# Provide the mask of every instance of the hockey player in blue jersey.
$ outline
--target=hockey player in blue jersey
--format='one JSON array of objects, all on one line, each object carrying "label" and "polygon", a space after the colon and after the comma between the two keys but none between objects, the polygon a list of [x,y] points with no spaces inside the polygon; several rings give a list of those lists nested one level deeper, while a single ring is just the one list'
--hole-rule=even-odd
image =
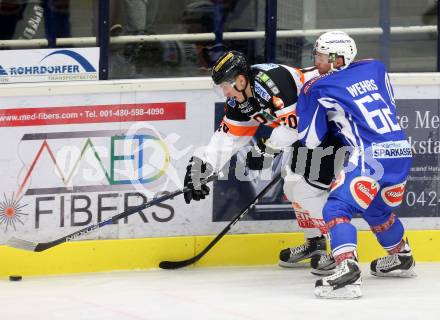
[{"label": "hockey player in blue jersey", "polygon": [[[321,156],[314,167],[315,153],[300,147],[297,137],[296,106],[298,95],[305,81],[319,75],[315,68],[299,69],[273,63],[250,65],[242,53],[230,50],[217,60],[212,69],[212,79],[218,90],[227,98],[224,107],[225,113],[218,130],[214,133],[208,145],[196,151],[190,161],[184,180],[185,185],[192,189],[183,195],[188,204],[193,200],[198,201],[205,198],[210,192],[208,185],[193,189],[194,182],[209,175],[213,171],[218,171],[228,162],[231,157],[251,141],[260,126],[267,126],[273,128],[267,140],[258,139],[246,157],[246,166],[252,170],[260,170],[272,164],[274,156],[282,151],[288,160],[283,167],[284,192],[294,208],[298,226],[304,231],[306,242],[298,246],[282,249],[279,255],[279,266],[290,267],[304,266],[306,261],[312,268],[312,274],[325,275],[333,273],[336,265],[332,257],[326,254],[325,224],[322,218],[322,212],[334,174],[334,166],[335,162],[334,153],[329,153]],[[342,144],[332,137],[327,140],[327,144],[334,146],[335,150]]]},{"label": "hockey player in blue jersey", "polygon": [[315,41],[314,52],[315,65],[322,75],[311,80],[303,86],[297,105],[299,139],[307,148],[319,148],[329,134],[338,136],[349,151],[346,164],[333,185],[323,211],[323,216],[330,234],[332,252],[337,263],[337,268],[334,274],[318,280],[315,286],[315,296],[326,298],[357,298],[361,296],[361,274],[356,253],[357,245],[357,230],[350,222],[353,216],[358,213],[366,220],[381,246],[387,251],[388,255],[371,262],[371,274],[378,276],[392,276],[409,277],[414,275],[414,261],[408,242],[403,239],[404,227],[394,211],[402,202],[406,180],[411,166],[411,148],[396,118],[396,108],[391,84],[384,65],[379,60],[369,60],[353,61],[357,51],[355,41],[345,33],[340,31],[324,33]]}]

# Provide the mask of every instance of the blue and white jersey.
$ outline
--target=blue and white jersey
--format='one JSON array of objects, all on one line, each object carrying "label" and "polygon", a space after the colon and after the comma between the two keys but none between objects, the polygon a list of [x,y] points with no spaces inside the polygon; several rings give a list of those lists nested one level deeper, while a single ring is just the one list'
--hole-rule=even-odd
[{"label": "blue and white jersey", "polygon": [[411,149],[399,124],[396,115],[396,108],[391,84],[384,65],[380,61],[374,60],[362,60],[351,64],[348,68],[337,72],[332,72],[313,79],[306,83],[301,91],[297,106],[297,112],[300,137],[304,145],[309,148],[315,148],[321,144],[329,132],[340,137],[344,144],[359,150],[361,155],[368,149],[373,153],[373,158],[392,158],[411,157]]}]

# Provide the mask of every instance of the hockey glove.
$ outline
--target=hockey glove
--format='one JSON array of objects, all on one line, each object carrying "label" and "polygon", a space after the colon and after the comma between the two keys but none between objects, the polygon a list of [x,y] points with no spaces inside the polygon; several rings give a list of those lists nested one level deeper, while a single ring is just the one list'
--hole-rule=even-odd
[{"label": "hockey glove", "polygon": [[242,114],[250,117],[255,114],[261,111],[262,108],[261,107],[258,101],[253,97],[249,97],[245,102],[238,104],[238,109],[241,114],[242,112]]},{"label": "hockey glove", "polygon": [[246,160],[246,166],[251,170],[262,170],[270,167],[275,156],[279,154],[282,150],[272,148],[266,144],[266,138],[260,138],[250,151],[247,153]]},{"label": "hockey glove", "polygon": [[205,184],[201,185],[200,181],[209,177],[214,171],[212,166],[208,163],[203,161],[199,158],[195,156],[191,158],[189,163],[186,169],[186,174],[184,180],[184,186],[192,189],[184,193],[184,198],[186,203],[189,204],[193,200],[198,201],[205,198],[210,192],[210,188]]}]

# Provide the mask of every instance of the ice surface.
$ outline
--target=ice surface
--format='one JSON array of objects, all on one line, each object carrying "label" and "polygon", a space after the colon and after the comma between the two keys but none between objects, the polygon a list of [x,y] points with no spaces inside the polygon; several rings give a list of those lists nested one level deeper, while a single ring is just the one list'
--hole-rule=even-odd
[{"label": "ice surface", "polygon": [[0,279],[0,320],[39,319],[43,320],[56,319],[71,320],[98,319],[114,320],[137,319],[192,319],[220,320],[239,319],[302,319],[306,320],[345,319],[361,320],[366,319],[409,319],[440,320],[440,263],[420,263],[415,267],[418,277],[410,279],[398,278],[377,278],[368,274],[368,265],[363,264],[363,298],[351,301],[316,299],[313,294],[314,282],[319,278],[310,274],[308,269],[283,269],[277,266],[205,268],[188,268],[180,270],[155,270],[118,272],[62,276],[32,277],[24,277],[22,282],[11,282],[5,278]]}]

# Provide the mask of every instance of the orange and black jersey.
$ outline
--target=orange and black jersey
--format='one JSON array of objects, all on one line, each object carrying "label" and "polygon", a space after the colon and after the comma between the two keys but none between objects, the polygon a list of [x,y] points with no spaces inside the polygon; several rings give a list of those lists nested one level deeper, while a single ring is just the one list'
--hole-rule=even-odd
[{"label": "orange and black jersey", "polygon": [[272,64],[259,64],[251,66],[251,77],[250,82],[252,86],[254,97],[264,111],[250,118],[239,111],[239,106],[244,108],[247,101],[241,104],[233,98],[228,98],[225,104],[225,116],[221,125],[221,129],[235,135],[239,135],[253,136],[260,124],[264,124],[274,128],[280,125],[286,125],[296,130],[297,125],[295,105],[298,99],[298,95],[304,82],[312,78],[317,75],[317,71],[313,69],[305,69],[301,70],[287,66],[270,63]]},{"label": "orange and black jersey", "polygon": [[[309,80],[319,75],[318,71],[314,68],[301,70],[283,65],[273,64],[259,64],[251,66],[251,80],[253,95],[263,110],[250,117],[240,112],[239,108],[245,107],[233,98],[228,98],[225,104],[225,114],[222,120],[220,127],[213,136],[208,146],[200,157],[210,163],[218,170],[241,148],[247,145],[255,134],[258,128],[262,124],[273,128],[270,137],[265,143],[276,149],[290,148],[295,142],[291,165],[293,172],[297,171],[296,164],[298,153],[298,149],[301,145],[297,142],[298,138],[296,111],[296,103],[304,82]],[[334,154],[322,158],[322,162],[319,169],[319,178],[310,180],[312,150],[308,151],[305,172],[300,172],[308,182],[316,187],[326,188],[331,182],[333,175]]]}]

